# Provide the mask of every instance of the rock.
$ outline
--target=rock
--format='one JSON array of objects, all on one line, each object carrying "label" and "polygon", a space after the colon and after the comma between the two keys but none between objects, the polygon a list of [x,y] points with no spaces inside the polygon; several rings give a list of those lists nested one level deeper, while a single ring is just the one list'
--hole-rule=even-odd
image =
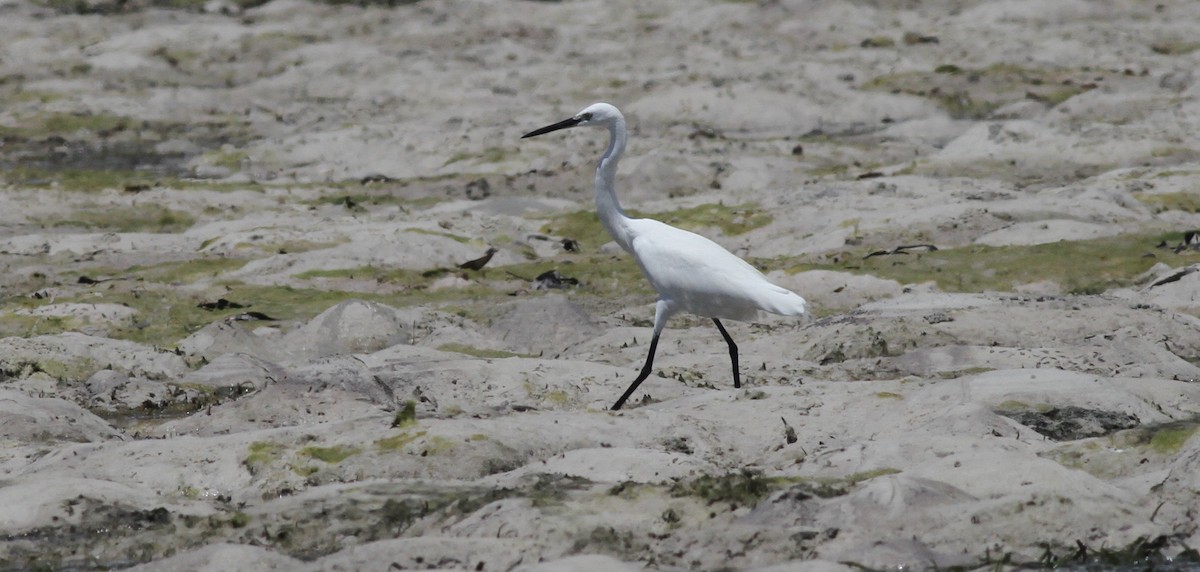
[{"label": "rock", "polygon": [[453,538],[428,537],[424,538],[403,538],[379,541],[345,549],[321,559],[318,564],[324,569],[361,569],[391,566],[402,569],[414,569],[429,566],[446,569],[463,569],[500,570],[511,569],[523,560],[522,554],[530,548],[528,539]]},{"label": "rock", "polygon": [[502,316],[494,322],[490,329],[490,335],[496,338],[500,346],[512,352],[530,355],[554,355],[573,344],[594,337],[597,330],[594,319],[581,307],[566,296],[558,294],[550,294],[520,300],[509,304],[500,310]]},{"label": "rock", "polygon": [[271,384],[282,382],[287,374],[280,366],[244,353],[226,353],[194,371],[189,372],[181,378],[181,383],[194,384],[214,389],[235,387],[250,390],[260,390]]},{"label": "rock", "polygon": [[395,344],[408,343],[411,337],[410,324],[403,323],[394,309],[378,303],[355,300],[350,300],[338,304],[320,314],[302,326],[284,336],[281,343],[291,355],[311,357],[322,357],[340,354],[369,353]]},{"label": "rock", "polygon": [[167,351],[151,348],[132,342],[71,333],[27,338],[0,338],[0,370],[26,376],[35,371],[44,371],[65,381],[83,381],[102,368],[114,369],[130,374],[144,376],[150,379],[162,379],[179,375],[187,368],[179,356]]},{"label": "rock", "polygon": [[304,569],[304,562],[265,548],[241,544],[215,543],[152,562],[128,568],[132,572],[229,572],[280,571]]},{"label": "rock", "polygon": [[31,309],[17,309],[14,314],[44,317],[50,317],[64,319],[70,328],[82,328],[88,326],[124,326],[132,324],[137,313],[135,309],[118,304],[95,304],[61,303],[42,306]]},{"label": "rock", "polygon": [[144,407],[150,403],[154,408],[163,403],[169,403],[179,398],[168,389],[166,384],[136,376],[132,377],[122,372],[107,369],[98,371],[89,378],[84,387],[89,397],[88,407],[110,413],[124,413]]},{"label": "rock", "polygon": [[633,572],[645,569],[641,565],[624,562],[611,556],[603,555],[578,555],[540,563],[535,565],[521,566],[515,569],[524,572],[604,572],[608,571],[619,572]]},{"label": "rock", "polygon": [[1137,299],[1144,303],[1153,304],[1179,312],[1195,315],[1200,313],[1200,265],[1192,265],[1178,269],[1165,269],[1149,280],[1139,289]]},{"label": "rock", "polygon": [[0,438],[11,444],[29,444],[34,443],[44,445],[65,442],[98,442],[124,438],[122,434],[100,418],[72,403],[61,399],[32,397],[7,389],[0,389]]},{"label": "rock", "polygon": [[177,343],[178,350],[191,361],[201,363],[214,360],[229,353],[245,353],[262,359],[275,361],[285,359],[287,354],[279,338],[273,335],[263,336],[247,330],[241,321],[220,320],[211,323]]}]

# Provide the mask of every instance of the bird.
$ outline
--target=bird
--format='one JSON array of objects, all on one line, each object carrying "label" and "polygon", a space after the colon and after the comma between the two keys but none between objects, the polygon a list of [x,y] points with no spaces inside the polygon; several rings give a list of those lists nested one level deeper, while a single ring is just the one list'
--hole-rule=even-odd
[{"label": "bird", "polygon": [[722,323],[722,319],[745,321],[753,319],[759,310],[786,316],[802,316],[806,310],[806,300],[787,289],[772,283],[756,268],[706,237],[647,218],[631,218],[624,211],[617,197],[614,185],[619,162],[625,151],[628,137],[625,118],[616,106],[606,103],[593,103],[570,118],[528,132],[521,138],[529,138],[564,129],[584,126],[604,128],[609,132],[609,143],[596,168],[595,181],[595,205],[600,222],[616,243],[633,257],[643,274],[658,294],[652,335],[646,360],[636,379],[610,409],[615,411],[620,409],[650,373],[661,333],[669,319],[682,311],[711,319],[727,343],[733,371],[734,388],[741,388],[737,346]]},{"label": "bird", "polygon": [[481,270],[499,250],[493,247],[489,247],[483,256],[457,265],[458,268],[466,270]]}]

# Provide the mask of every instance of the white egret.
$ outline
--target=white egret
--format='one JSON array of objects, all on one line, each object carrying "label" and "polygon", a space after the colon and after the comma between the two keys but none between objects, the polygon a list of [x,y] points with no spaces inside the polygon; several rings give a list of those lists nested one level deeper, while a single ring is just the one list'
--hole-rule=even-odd
[{"label": "white egret", "polygon": [[646,360],[638,376],[611,409],[617,411],[650,373],[660,335],[669,318],[681,311],[711,318],[727,343],[733,369],[734,387],[741,388],[737,347],[719,319],[749,320],[754,318],[759,310],[782,315],[797,316],[805,312],[806,302],[802,297],[769,281],[761,272],[708,238],[650,219],[634,219],[625,214],[615,194],[614,181],[618,164],[626,147],[627,135],[625,119],[617,108],[607,103],[594,103],[570,118],[524,134],[526,138],[577,126],[592,126],[608,128],[610,142],[597,167],[595,178],[595,201],[599,219],[616,243],[633,256],[647,279],[658,293],[653,332]]}]

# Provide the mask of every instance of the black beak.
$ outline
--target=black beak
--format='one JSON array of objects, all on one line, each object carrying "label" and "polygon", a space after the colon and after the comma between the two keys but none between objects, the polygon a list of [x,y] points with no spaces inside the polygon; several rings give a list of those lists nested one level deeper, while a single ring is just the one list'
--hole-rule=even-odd
[{"label": "black beak", "polygon": [[522,138],[527,138],[566,128],[574,127],[582,121],[581,119],[573,117],[548,126],[543,127],[530,132],[522,136]]}]

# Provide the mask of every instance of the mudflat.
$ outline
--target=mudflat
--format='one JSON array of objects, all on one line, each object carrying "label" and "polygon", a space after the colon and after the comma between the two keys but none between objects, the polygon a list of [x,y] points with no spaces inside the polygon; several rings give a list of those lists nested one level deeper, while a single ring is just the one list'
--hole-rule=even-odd
[{"label": "mudflat", "polygon": [[[1200,483],[1200,124],[1200,3],[1181,1],[700,2],[435,0],[358,4],[294,2],[132,2],[0,2],[0,266],[0,568],[183,570],[463,569],[468,570],[823,570],[1198,563]],[[620,413],[607,410],[638,372],[649,343],[655,296],[631,258],[610,241],[593,213],[593,172],[607,135],[586,129],[521,141],[522,133],[568,117],[596,100],[620,106],[632,131],[616,188],[627,210],[708,236],[809,300],[810,316],[724,323],[740,346],[743,388],[733,389],[726,346],[710,320],[681,315],[666,327],[652,374]],[[481,269],[460,268],[495,248]]]}]

